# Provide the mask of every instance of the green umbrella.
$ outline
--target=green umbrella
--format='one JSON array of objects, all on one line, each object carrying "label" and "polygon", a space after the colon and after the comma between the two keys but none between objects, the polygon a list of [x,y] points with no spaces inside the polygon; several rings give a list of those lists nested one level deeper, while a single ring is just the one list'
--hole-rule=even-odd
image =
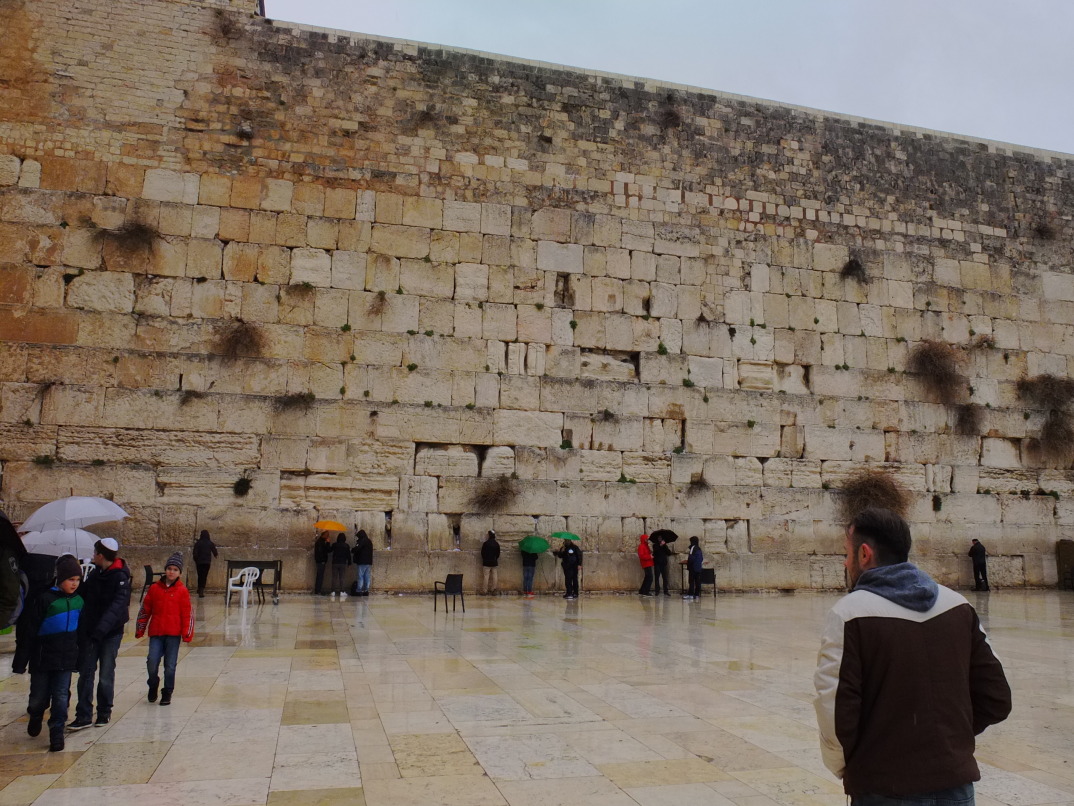
[{"label": "green umbrella", "polygon": [[551,534],[552,538],[571,541],[580,541],[580,537],[576,534],[563,531],[565,532],[555,532]]},{"label": "green umbrella", "polygon": [[548,550],[550,546],[549,542],[544,538],[534,535],[526,537],[519,541],[519,547],[521,551],[534,554],[539,554]]}]

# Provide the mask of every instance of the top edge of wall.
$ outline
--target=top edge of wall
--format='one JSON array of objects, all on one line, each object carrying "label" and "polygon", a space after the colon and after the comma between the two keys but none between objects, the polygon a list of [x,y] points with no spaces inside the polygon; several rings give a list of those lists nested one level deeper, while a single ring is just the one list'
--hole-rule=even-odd
[{"label": "top edge of wall", "polygon": [[791,110],[815,117],[885,128],[894,135],[915,134],[987,146],[990,151],[1003,155],[1027,154],[1040,158],[1074,162],[1074,154],[939,130],[862,117],[756,97],[726,92],[698,86],[529,59],[502,54],[433,43],[402,39],[378,35],[310,25],[273,18],[269,18],[274,27],[289,29],[297,33],[305,32],[327,35],[333,40],[343,39],[376,41],[391,44],[404,49],[413,48],[415,55],[419,48],[473,56],[504,62],[609,79],[625,84],[639,82],[651,90],[665,89],[683,91],[735,102],[757,104],[775,109]]}]

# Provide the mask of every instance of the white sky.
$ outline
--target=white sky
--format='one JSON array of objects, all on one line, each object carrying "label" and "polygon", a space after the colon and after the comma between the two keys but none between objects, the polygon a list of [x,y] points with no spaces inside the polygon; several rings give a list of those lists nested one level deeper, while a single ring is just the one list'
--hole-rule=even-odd
[{"label": "white sky", "polygon": [[1065,152],[1074,154],[1074,2],[1068,0],[796,0],[387,0],[265,0],[269,18],[470,49],[685,84],[859,116]]}]

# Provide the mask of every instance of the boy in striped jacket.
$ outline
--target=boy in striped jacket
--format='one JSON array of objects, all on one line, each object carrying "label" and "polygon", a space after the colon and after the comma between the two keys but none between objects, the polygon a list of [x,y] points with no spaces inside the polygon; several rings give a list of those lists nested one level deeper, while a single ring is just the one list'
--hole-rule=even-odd
[{"label": "boy in striped jacket", "polygon": [[29,716],[27,732],[33,738],[40,734],[45,710],[50,707],[50,717],[48,723],[50,738],[50,751],[55,752],[65,750],[64,730],[68,712],[72,673],[78,666],[78,630],[84,602],[77,590],[81,582],[81,566],[73,556],[65,555],[56,562],[56,585],[42,592],[32,605],[31,615],[31,641],[29,657],[30,689],[27,711]]},{"label": "boy in striped jacket", "polygon": [[190,642],[194,634],[194,618],[189,591],[180,579],[183,566],[182,554],[176,551],[167,561],[164,577],[150,587],[144,599],[137,619],[136,638],[142,638],[148,630],[150,638],[147,661],[148,679],[148,702],[156,702],[158,696],[160,660],[164,660],[164,685],[160,692],[160,706],[170,705],[172,696],[180,641]]}]

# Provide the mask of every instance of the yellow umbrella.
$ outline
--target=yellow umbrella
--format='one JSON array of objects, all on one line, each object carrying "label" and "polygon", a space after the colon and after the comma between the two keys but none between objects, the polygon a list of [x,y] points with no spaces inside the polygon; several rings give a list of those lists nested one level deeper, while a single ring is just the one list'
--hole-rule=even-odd
[{"label": "yellow umbrella", "polygon": [[322,530],[344,532],[346,531],[346,526],[338,522],[330,520],[321,520],[314,524],[314,529]]}]

